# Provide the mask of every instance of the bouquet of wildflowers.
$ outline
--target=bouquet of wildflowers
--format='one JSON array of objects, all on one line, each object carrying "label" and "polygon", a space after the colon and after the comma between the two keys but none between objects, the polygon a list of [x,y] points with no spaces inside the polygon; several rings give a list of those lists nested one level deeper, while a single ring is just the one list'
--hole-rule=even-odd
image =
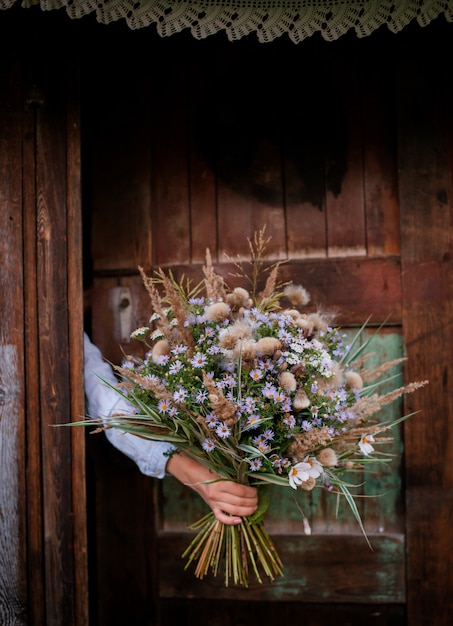
[{"label": "bouquet of wildflowers", "polygon": [[414,383],[381,396],[377,392],[375,379],[395,365],[394,361],[382,365],[372,374],[366,370],[367,343],[359,347],[358,336],[349,346],[326,314],[302,312],[310,297],[302,286],[278,283],[279,262],[269,267],[263,290],[258,293],[258,283],[268,242],[262,230],[249,241],[252,271],[250,277],[237,262],[238,276],[249,281],[250,289],[242,287],[230,288],[214,270],[207,251],[204,282],[192,289],[188,281],[176,282],[172,275],[159,270],[152,279],[140,269],[153,309],[149,327],[139,328],[131,335],[147,344],[145,359],[129,356],[117,370],[122,378],[117,389],[135,408],[135,414],[112,417],[106,424],[149,439],[171,442],[180,450],[206,465],[224,479],[257,486],[259,490],[259,507],[256,513],[236,526],[223,525],[210,513],[190,527],[198,531],[183,557],[196,564],[195,575],[202,579],[211,569],[215,575],[222,568],[225,582],[247,586],[251,571],[259,583],[265,575],[270,581],[282,574],[282,564],[262,521],[267,507],[266,485],[275,484],[285,488],[308,491],[318,487],[345,497],[363,530],[361,520],[344,474],[348,469],[367,465],[370,458],[383,462],[387,458],[374,452],[378,445],[389,441],[382,434],[401,420],[384,424],[373,418],[384,405],[426,383]]}]

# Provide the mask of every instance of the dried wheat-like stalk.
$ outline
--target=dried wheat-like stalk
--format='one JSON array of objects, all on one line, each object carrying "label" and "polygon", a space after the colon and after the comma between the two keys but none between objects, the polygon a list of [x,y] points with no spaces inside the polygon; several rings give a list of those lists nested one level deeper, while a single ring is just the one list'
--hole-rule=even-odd
[{"label": "dried wheat-like stalk", "polygon": [[214,271],[211,255],[209,249],[206,249],[206,261],[203,267],[203,272],[205,276],[205,281],[206,295],[208,299],[214,302],[221,300],[225,300],[226,294],[224,279]]}]

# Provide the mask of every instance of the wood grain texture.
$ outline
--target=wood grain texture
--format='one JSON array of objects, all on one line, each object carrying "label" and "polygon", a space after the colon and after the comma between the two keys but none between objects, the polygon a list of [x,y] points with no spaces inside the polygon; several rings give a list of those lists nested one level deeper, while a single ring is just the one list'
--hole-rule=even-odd
[{"label": "wood grain texture", "polygon": [[18,106],[20,96],[19,63],[8,54],[0,62],[0,222],[1,226],[0,249],[0,474],[0,623],[21,626],[27,624],[27,591],[26,516],[27,508],[25,484],[26,449],[24,397],[25,397],[24,360],[23,268],[22,213],[21,137],[22,127],[21,110]]},{"label": "wood grain texture", "polygon": [[357,58],[339,56],[332,59],[331,89],[337,94],[335,107],[341,111],[338,127],[327,137],[325,155],[327,231],[327,248],[329,256],[357,256],[366,255],[366,233],[364,203],[363,156],[363,116],[360,74],[360,64]]},{"label": "wood grain texture", "polygon": [[71,430],[52,427],[70,420],[68,414],[70,405],[68,344],[67,257],[66,149],[64,93],[66,93],[62,75],[56,76],[47,94],[47,106],[39,111],[37,124],[37,283],[39,346],[39,368],[42,462],[44,560],[46,587],[46,619],[49,624],[74,623],[74,591],[73,578],[74,566],[72,517],[71,468]]},{"label": "wood grain texture", "polygon": [[323,604],[284,602],[250,602],[238,600],[230,600],[222,601],[218,599],[172,599],[162,600],[162,615],[159,624],[163,625],[176,623],[182,626],[191,626],[195,623],[199,626],[208,626],[255,625],[268,623],[275,624],[283,623],[288,624],[298,624],[302,623],[306,626],[318,626],[322,624],[341,626],[362,626],[367,623],[376,626],[402,626],[406,625],[404,605],[373,605],[364,606],[353,604],[340,605],[336,604]]},{"label": "wood grain texture", "polygon": [[43,502],[42,495],[41,417],[40,413],[39,354],[37,263],[37,222],[36,199],[36,157],[35,153],[36,133],[36,119],[34,107],[24,108],[23,171],[28,173],[24,178],[24,197],[23,202],[24,224],[24,264],[27,270],[24,274],[24,283],[26,358],[26,395],[27,417],[26,423],[27,441],[27,542],[29,594],[28,609],[29,615],[39,623],[45,621],[44,540],[42,530]]},{"label": "wood grain texture", "polygon": [[151,201],[151,160],[149,130],[150,102],[148,83],[141,81],[137,73],[140,69],[123,56],[123,48],[114,46],[110,51],[110,67],[99,74],[82,72],[82,89],[90,93],[90,99],[93,105],[84,117],[84,134],[91,147],[90,154],[84,153],[84,185],[91,184],[89,197],[84,197],[84,202],[89,202],[91,210],[91,238],[94,244],[91,249],[92,261],[99,269],[121,269],[146,263],[152,254],[151,242],[153,233],[149,209]]},{"label": "wood grain texture", "polygon": [[252,601],[272,601],[351,603],[363,604],[374,603],[403,603],[405,598],[404,541],[403,535],[369,536],[373,546],[372,552],[361,535],[313,535],[309,537],[293,535],[274,535],[273,540],[284,565],[284,576],[275,579],[272,583],[265,581],[261,584],[251,581],[247,590],[233,585],[225,587],[222,576],[209,576],[202,580],[197,579],[190,568],[184,571],[184,562],[167,556],[172,553],[181,554],[189,543],[192,535],[187,533],[161,533],[158,540],[160,569],[159,589],[161,597],[182,597],[230,599]]},{"label": "wood grain texture", "polygon": [[[410,359],[406,369],[407,379],[429,376],[431,387],[407,400],[406,409],[424,409],[406,431],[405,482],[407,488],[408,580],[409,617],[402,604],[341,602],[342,589],[332,583],[331,590],[339,602],[314,605],[307,593],[304,602],[261,602],[207,600],[161,599],[161,624],[224,624],[270,620],[312,624],[447,624],[452,611],[449,589],[453,586],[449,548],[452,476],[448,460],[451,456],[451,327],[444,322],[451,318],[451,129],[451,95],[446,80],[450,48],[439,46],[437,33],[452,35],[438,23],[434,31],[421,29],[414,38],[378,33],[368,46],[349,38],[337,44],[309,41],[303,46],[255,46],[250,41],[231,46],[224,41],[192,42],[184,36],[168,44],[148,39],[143,49],[122,29],[107,29],[113,46],[124,42],[118,55],[143,68],[157,49],[161,74],[142,74],[136,86],[147,95],[135,105],[127,101],[126,128],[114,128],[114,136],[98,136],[96,161],[93,211],[98,211],[93,248],[96,284],[99,291],[96,328],[108,352],[115,343],[108,292],[124,280],[141,291],[136,269],[139,260],[151,268],[157,261],[198,277],[207,241],[214,248],[220,271],[230,272],[221,254],[233,243],[243,255],[245,238],[267,220],[277,241],[272,257],[290,259],[284,271],[309,288],[314,302],[325,302],[340,310],[338,321],[352,327],[362,323],[371,311],[376,324],[391,315],[390,325],[402,328]],[[43,539],[58,571],[71,572],[71,562],[57,552],[66,549],[71,538],[64,533],[56,539],[63,521],[46,511],[46,534],[40,532],[41,506],[60,504],[67,521],[77,500],[76,492],[61,495],[62,484],[70,485],[71,470],[41,455],[42,450],[68,459],[77,447],[72,439],[53,439],[44,432],[49,418],[61,419],[61,407],[76,406],[77,376],[63,363],[71,353],[78,360],[77,311],[66,313],[67,292],[76,298],[77,286],[63,270],[65,250],[75,260],[78,237],[70,245],[54,240],[70,236],[61,213],[71,211],[66,176],[59,167],[73,149],[63,146],[67,138],[56,131],[57,149],[53,152],[50,144],[27,119],[24,129],[24,193],[27,198],[23,248],[26,256],[27,409],[33,417],[27,425],[27,486],[30,608],[39,624],[47,622],[38,613],[45,600],[44,582],[49,583],[50,618],[54,620],[69,582],[53,574],[45,578]],[[110,584],[99,588],[101,609],[110,626],[127,613],[127,598],[120,598],[122,557],[128,559],[126,569],[136,622],[152,622],[152,580],[157,566],[142,549],[155,549],[148,541],[146,478],[132,488],[125,471],[119,492],[113,488],[107,458],[97,488],[106,497],[98,503],[102,524],[98,529],[101,556],[98,566]],[[277,89],[263,90],[258,80],[252,85],[258,94],[238,101],[247,115],[232,117],[260,131],[254,174],[279,183],[244,200],[235,181],[222,180],[217,197],[219,174],[200,145],[194,105],[205,101],[192,91],[217,69],[220,83],[244,56],[251,58],[246,71],[261,63],[261,74]],[[106,84],[95,130],[101,128],[103,113],[115,119],[114,107],[135,93],[127,76]],[[177,80],[182,48],[189,62],[197,56],[199,76],[188,79],[181,90],[167,85],[165,75]],[[153,135],[146,109],[150,84],[155,85],[156,111],[164,111],[158,135]],[[332,144],[317,146],[321,117],[328,125],[324,137],[336,129],[347,134],[331,134]],[[399,119],[394,119],[392,72],[400,60],[395,89],[399,90]],[[360,77],[362,93],[355,88],[348,98],[350,68]],[[247,102],[260,101],[263,110],[251,123]],[[180,95],[183,105],[173,107],[192,119],[174,117],[168,109]],[[350,101],[353,105],[342,124],[334,114]],[[35,179],[39,194],[38,249],[36,245]],[[346,590],[350,598],[361,593],[356,576]],[[352,169],[336,178],[330,164],[339,163]],[[364,56],[358,74],[350,62],[358,50]],[[399,258],[399,200],[402,208],[402,262]],[[147,295],[137,308],[137,320],[146,319]],[[304,85],[303,98],[296,98],[287,85]],[[336,59],[337,81],[327,72],[332,54]],[[379,587],[366,573],[364,593]],[[55,374],[69,383],[53,387],[49,382]],[[282,110],[297,122],[280,125]],[[35,145],[42,160],[36,172],[33,161]],[[41,184],[47,173],[55,182],[55,188]],[[87,91],[87,108],[100,102]],[[370,511],[377,531],[382,521],[375,511]],[[385,563],[373,562],[376,572],[387,572]],[[324,80],[326,86],[319,98],[313,95]],[[111,49],[102,48],[103,59],[111,59]],[[393,142],[399,132],[398,163]],[[391,564],[394,551],[382,552]],[[325,101],[318,118],[314,115],[316,107]],[[240,189],[253,187],[242,179]],[[274,92],[285,104],[279,108]],[[58,617],[68,623],[64,609]],[[115,88],[125,91],[117,100]],[[96,30],[96,45],[101,39],[100,30]],[[158,210],[163,221],[157,230]],[[40,298],[38,330],[37,294]],[[159,238],[159,258],[154,246]],[[136,121],[129,115],[138,109]],[[138,518],[130,514],[136,505]],[[45,488],[39,483],[43,471]]]},{"label": "wood grain texture", "polygon": [[[407,412],[417,408],[420,412],[405,429],[406,455],[406,495],[408,551],[408,623],[448,625],[453,613],[453,556],[451,550],[451,516],[453,501],[453,486],[451,422],[453,399],[451,383],[453,372],[452,348],[453,342],[453,281],[452,234],[453,216],[451,108],[453,102],[451,84],[445,85],[441,68],[434,62],[434,58],[446,58],[451,51],[451,41],[444,39],[436,41],[428,58],[421,54],[410,58],[402,56],[399,66],[399,157],[402,249],[402,289],[403,321],[408,358],[406,374],[408,380],[429,379],[429,384],[415,399],[409,395],[406,404]],[[429,459],[428,467],[423,460]]]},{"label": "wood grain texture", "polygon": [[381,62],[374,65],[372,71],[364,71],[361,77],[363,97],[363,136],[364,190],[367,254],[371,256],[400,254],[400,222],[398,201],[397,140],[396,104],[394,94],[394,76],[387,71],[387,63],[392,63],[391,51],[383,48],[380,53]]},{"label": "wood grain texture", "polygon": [[[203,260],[206,247],[210,247],[220,262],[225,254],[246,258],[249,252],[246,239],[267,224],[267,233],[273,237],[269,248],[274,259],[376,256],[399,253],[399,224],[396,183],[396,130],[392,75],[382,68],[371,47],[361,57],[351,46],[339,44],[333,55],[313,45],[313,63],[304,68],[304,98],[292,99],[286,90],[302,64],[306,66],[303,52],[281,46],[273,53],[268,48],[241,41],[234,50],[216,41],[175,43],[174,49],[152,39],[150,50],[162,59],[151,75],[142,75],[128,53],[119,59],[114,37],[105,38],[113,60],[111,73],[85,79],[90,88],[90,106],[86,119],[92,144],[90,178],[93,219],[92,252],[95,271],[127,271],[139,265],[197,264]],[[266,89],[269,76],[273,77],[274,89]],[[141,83],[140,98],[134,85]]]},{"label": "wood grain texture", "polygon": [[[70,421],[74,421],[85,415],[84,383],[83,376],[83,339],[81,331],[83,327],[83,276],[82,257],[83,243],[82,239],[81,172],[80,67],[77,61],[68,68],[67,93],[66,155],[67,173],[67,212],[68,304],[68,353],[70,365],[69,376],[70,408]],[[88,557],[87,536],[85,449],[85,434],[82,429],[74,428],[71,432],[71,481],[74,542],[74,594],[75,598],[74,619],[76,626],[87,626],[89,621]]]},{"label": "wood grain texture", "polygon": [[153,101],[152,117],[155,121],[151,133],[152,169],[152,179],[151,218],[154,236],[153,241],[153,257],[147,261],[158,265],[165,262],[176,263],[189,259],[191,254],[190,221],[190,196],[188,163],[190,138],[187,110],[188,88],[188,59],[183,55],[178,62],[161,67],[156,79],[157,83],[154,88],[158,90]]}]

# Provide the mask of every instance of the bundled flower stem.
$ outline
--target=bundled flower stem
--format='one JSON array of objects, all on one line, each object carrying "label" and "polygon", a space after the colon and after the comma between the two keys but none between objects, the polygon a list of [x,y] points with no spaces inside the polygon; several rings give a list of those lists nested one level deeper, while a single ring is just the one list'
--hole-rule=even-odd
[{"label": "bundled flower stem", "polygon": [[235,585],[248,587],[249,579],[249,563],[253,570],[256,580],[261,584],[263,580],[261,570],[271,582],[278,576],[283,576],[283,565],[278,555],[274,545],[264,526],[263,517],[269,504],[269,500],[265,488],[259,488],[259,506],[254,515],[243,519],[240,524],[229,526],[217,521],[212,511],[189,527],[198,533],[181,556],[187,559],[185,570],[190,566],[193,561],[197,562],[195,577],[202,579],[211,571],[216,577],[220,565],[224,563],[224,582],[227,587],[231,578]]},{"label": "bundled flower stem", "polygon": [[[264,526],[263,517],[269,503],[264,488],[270,484],[303,492],[318,488],[345,498],[364,533],[362,522],[344,474],[352,468],[371,472],[371,463],[381,464],[389,460],[389,454],[376,452],[390,442],[389,431],[408,415],[384,424],[378,418],[383,405],[423,386],[426,382],[412,383],[380,396],[378,390],[383,376],[397,361],[367,369],[370,339],[361,342],[365,325],[361,328],[349,346],[326,313],[303,313],[310,296],[301,285],[278,283],[278,263],[271,267],[263,291],[258,286],[267,241],[262,231],[249,243],[251,252],[250,292],[242,287],[231,287],[215,272],[208,250],[204,270],[205,282],[192,289],[188,281],[179,282],[159,269],[151,279],[140,269],[153,309],[150,326],[137,329],[131,336],[143,341],[148,349],[145,358],[127,357],[118,372],[123,380],[114,389],[129,401],[134,409],[129,415],[116,415],[98,422],[100,426],[118,428],[148,439],[171,442],[180,450],[207,466],[222,479],[258,487],[260,496],[259,510],[256,514],[233,526],[221,524],[211,513],[190,527],[198,533],[184,553],[188,567],[195,562],[195,575],[201,579],[211,570],[215,576],[223,568],[225,584],[248,586],[251,573],[260,584],[265,576],[271,581],[282,574],[283,566]],[[241,264],[236,262],[239,277],[246,274]]]}]

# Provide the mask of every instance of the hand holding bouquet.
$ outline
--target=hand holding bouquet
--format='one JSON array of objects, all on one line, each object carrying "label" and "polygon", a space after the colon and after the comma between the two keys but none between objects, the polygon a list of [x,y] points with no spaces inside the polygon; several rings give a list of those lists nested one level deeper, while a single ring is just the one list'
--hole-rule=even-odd
[{"label": "hand holding bouquet", "polygon": [[413,383],[381,396],[376,392],[377,384],[374,380],[395,365],[395,361],[384,364],[372,373],[366,370],[368,343],[360,345],[360,330],[352,344],[347,346],[340,331],[333,327],[328,316],[320,313],[303,313],[310,297],[302,286],[278,283],[278,262],[269,268],[264,288],[258,293],[258,286],[268,241],[261,230],[250,243],[252,275],[246,274],[238,262],[238,276],[249,281],[249,290],[242,287],[231,288],[214,271],[208,250],[202,284],[192,288],[188,281],[175,282],[172,275],[159,270],[150,278],[139,268],[153,308],[149,327],[138,328],[131,336],[146,343],[148,351],[144,360],[130,355],[117,370],[122,379],[116,389],[135,407],[135,414],[110,417],[104,426],[118,428],[142,437],[170,442],[179,450],[208,467],[222,479],[259,487],[259,506],[257,512],[237,525],[222,524],[210,513],[191,527],[198,532],[184,554],[188,565],[196,563],[195,575],[202,579],[211,569],[216,575],[222,568],[225,582],[247,586],[251,571],[258,582],[281,575],[283,566],[262,521],[269,503],[265,485],[275,484],[285,488],[309,491],[316,487],[344,496],[362,527],[356,505],[344,475],[350,468],[368,466],[368,460],[385,461],[374,450],[389,440],[380,436],[405,417],[390,423],[380,423],[375,417],[384,405],[426,383]]}]

